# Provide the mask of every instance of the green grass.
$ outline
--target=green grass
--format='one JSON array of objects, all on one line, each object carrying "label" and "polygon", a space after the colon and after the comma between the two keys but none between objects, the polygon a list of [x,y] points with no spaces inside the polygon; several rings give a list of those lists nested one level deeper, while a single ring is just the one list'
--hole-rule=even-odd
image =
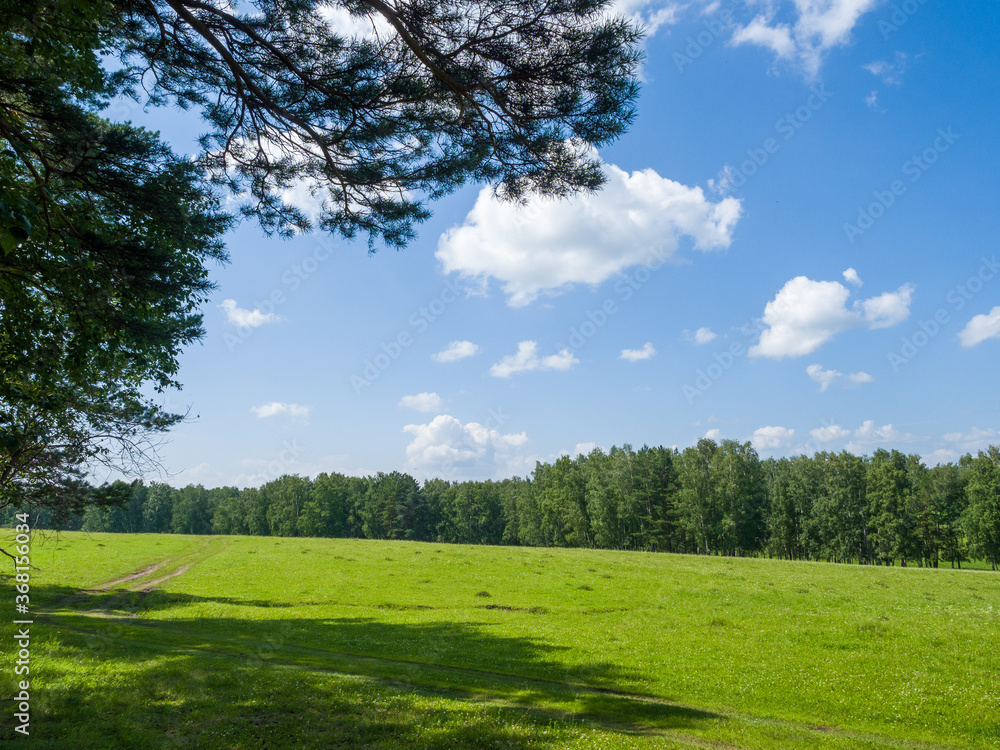
[{"label": "green grass", "polygon": [[[48,748],[518,748],[1000,748],[1000,573],[844,566],[827,564],[595,551],[479,547],[349,540],[63,534],[33,541],[32,608],[32,738],[14,739],[9,709],[1,724],[0,745]],[[0,687],[6,700],[14,695],[10,616],[1,624]],[[107,588],[100,585],[164,561],[162,568]]]}]

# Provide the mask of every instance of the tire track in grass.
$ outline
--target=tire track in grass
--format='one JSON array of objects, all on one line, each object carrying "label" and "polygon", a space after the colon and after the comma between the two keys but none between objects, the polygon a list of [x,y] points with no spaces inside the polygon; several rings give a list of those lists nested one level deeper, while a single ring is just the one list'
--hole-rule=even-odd
[{"label": "tire track in grass", "polygon": [[128,575],[113,580],[90,587],[91,590],[106,591],[116,586],[136,580],[147,576],[167,565],[170,560],[168,559],[158,563],[154,563]]},{"label": "tire track in grass", "polygon": [[[186,573],[189,569],[227,548],[229,543],[225,540],[209,537],[201,547],[176,557],[169,557],[157,563],[152,564],[130,574],[102,583],[81,589],[55,602],[45,610],[50,614],[73,605],[90,602],[101,605],[107,613],[112,609],[114,604],[129,593],[146,595],[167,581]],[[142,580],[164,569],[170,571],[154,580]],[[127,587],[123,584],[135,584]]]}]

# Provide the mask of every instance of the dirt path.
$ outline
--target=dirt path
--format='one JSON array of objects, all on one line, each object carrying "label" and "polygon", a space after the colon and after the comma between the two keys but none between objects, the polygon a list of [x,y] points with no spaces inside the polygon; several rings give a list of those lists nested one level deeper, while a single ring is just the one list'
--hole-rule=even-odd
[{"label": "dirt path", "polygon": [[[187,572],[194,566],[222,551],[229,545],[223,540],[210,537],[201,547],[144,567],[127,575],[105,582],[84,588],[55,602],[50,608],[56,610],[89,602],[102,609],[110,615],[111,607],[123,597],[130,593],[148,594],[162,584]],[[152,580],[142,580],[166,568],[170,571],[165,574]],[[169,566],[181,563],[174,570],[169,570]],[[135,581],[135,585],[125,586]]]},{"label": "dirt path", "polygon": [[115,586],[145,577],[162,568],[171,561],[168,559],[157,563],[153,564],[126,576],[94,586],[91,590],[105,591]]},{"label": "dirt path", "polygon": [[164,576],[132,588],[131,591],[138,592],[147,593],[163,583],[173,578],[180,576],[189,570],[194,563],[190,563],[180,567]]}]

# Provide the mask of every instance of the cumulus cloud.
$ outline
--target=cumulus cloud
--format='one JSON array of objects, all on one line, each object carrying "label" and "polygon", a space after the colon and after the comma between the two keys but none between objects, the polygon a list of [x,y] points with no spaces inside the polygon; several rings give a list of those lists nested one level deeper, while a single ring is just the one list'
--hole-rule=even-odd
[{"label": "cumulus cloud", "polygon": [[251,411],[259,418],[264,418],[285,415],[295,418],[308,418],[311,407],[291,403],[271,402],[259,406],[251,407]]},{"label": "cumulus cloud", "polygon": [[623,349],[619,358],[631,362],[646,360],[650,359],[655,356],[656,351],[651,342],[646,342],[641,349]]},{"label": "cumulus cloud", "polygon": [[860,278],[856,270],[852,267],[847,269],[843,273],[843,278],[850,284],[859,288],[863,286],[863,282]]},{"label": "cumulus cloud", "polygon": [[461,226],[453,227],[440,237],[436,254],[446,273],[456,273],[485,282],[491,277],[499,281],[511,307],[525,306],[544,294],[557,294],[576,284],[598,284],[634,266],[655,267],[676,253],[683,238],[689,237],[697,250],[706,251],[728,248],[741,211],[741,201],[730,197],[715,203],[708,199],[700,187],[689,187],[662,177],[650,168],[630,174],[611,164],[603,165],[608,181],[596,194],[579,194],[561,201],[533,195],[524,206],[496,199],[489,187],[482,189],[474,206]]},{"label": "cumulus cloud", "polygon": [[779,58],[788,59],[793,58],[796,51],[796,44],[792,37],[791,29],[788,25],[782,24],[771,26],[766,15],[758,15],[748,24],[739,28],[733,36],[733,43],[737,45],[747,43],[765,47],[774,52]]},{"label": "cumulus cloud", "polygon": [[860,440],[869,441],[886,441],[894,439],[900,435],[891,423],[877,428],[873,420],[865,420],[859,428],[855,432],[855,438]]},{"label": "cumulus cloud", "polygon": [[863,316],[863,322],[873,329],[892,327],[904,321],[909,315],[913,291],[912,285],[906,284],[894,292],[886,292],[878,296],[860,302],[860,310]]},{"label": "cumulus cloud", "polygon": [[989,339],[1000,339],[1000,306],[996,306],[987,314],[980,314],[972,318],[958,335],[962,347],[973,347]]},{"label": "cumulus cloud", "polygon": [[929,453],[922,456],[924,463],[930,467],[942,463],[957,462],[961,456],[969,453],[975,455],[1000,441],[1000,431],[991,428],[983,429],[974,426],[967,432],[954,432],[943,435],[941,439],[948,447],[940,447]]},{"label": "cumulus cloud", "polygon": [[399,407],[412,409],[423,412],[441,411],[442,407],[442,399],[437,393],[431,392],[422,392],[418,394],[403,396],[397,404]]},{"label": "cumulus cloud", "polygon": [[941,464],[954,463],[959,459],[959,453],[953,450],[947,449],[936,449],[930,453],[921,455],[921,460],[926,466],[931,467]]},{"label": "cumulus cloud", "polygon": [[491,367],[490,374],[495,377],[502,378],[508,378],[517,373],[539,370],[555,370],[564,371],[569,369],[580,361],[567,349],[562,349],[559,353],[540,358],[537,353],[537,342],[529,340],[519,343],[517,354],[505,356]]},{"label": "cumulus cloud", "polygon": [[812,364],[807,369],[807,373],[809,377],[820,385],[820,392],[825,392],[833,382],[842,377],[844,374],[834,370],[823,370],[822,365],[818,364]]},{"label": "cumulus cloud", "polygon": [[717,338],[717,334],[707,327],[701,327],[695,331],[685,330],[682,332],[685,339],[699,345],[707,344]]},{"label": "cumulus cloud", "polygon": [[984,429],[973,427],[968,433],[957,432],[945,434],[942,438],[948,443],[953,444],[955,448],[963,453],[970,452],[974,454],[993,444],[1000,442],[1000,434],[992,428]]},{"label": "cumulus cloud", "polygon": [[889,447],[893,444],[913,441],[916,437],[910,433],[902,433],[889,423],[878,428],[873,420],[865,420],[859,428],[854,431],[853,440],[846,445],[845,449],[851,452],[859,454],[864,453],[869,447]]},{"label": "cumulus cloud", "polygon": [[757,451],[771,451],[789,447],[796,430],[778,426],[767,426],[755,430],[750,440]]},{"label": "cumulus cloud", "polygon": [[846,387],[859,385],[874,382],[874,378],[867,373],[861,372],[845,375],[838,371],[832,369],[828,370],[824,370],[821,364],[815,364],[808,366],[806,371],[810,378],[820,385],[820,392],[824,392],[835,382],[839,382]]},{"label": "cumulus cloud", "polygon": [[274,313],[264,313],[257,309],[249,310],[240,308],[235,300],[231,299],[226,299],[218,306],[226,312],[228,322],[239,327],[248,327],[255,328],[267,324],[279,321],[281,318]]},{"label": "cumulus cloud", "polygon": [[685,4],[670,2],[664,3],[663,0],[616,0],[609,9],[611,15],[623,15],[642,26],[647,37],[651,37],[662,27],[676,24],[680,13],[684,8]]},{"label": "cumulus cloud", "polygon": [[850,431],[838,425],[832,425],[810,430],[810,436],[821,443],[828,443],[843,440],[850,436]]},{"label": "cumulus cloud", "polygon": [[704,438],[705,439],[713,440],[717,442],[722,440],[723,436],[721,430],[717,428],[712,428],[705,433]]},{"label": "cumulus cloud", "polygon": [[452,341],[446,348],[439,352],[431,356],[433,360],[440,363],[449,363],[473,356],[479,351],[479,346],[471,342],[463,340],[464,341]]},{"label": "cumulus cloud", "polygon": [[497,430],[475,422],[463,423],[456,418],[448,415],[438,415],[429,424],[411,424],[404,427],[403,431],[414,436],[406,448],[409,467],[417,473],[426,477],[458,478],[470,476],[495,475],[506,475],[512,466],[519,466],[524,463],[519,453],[528,441],[526,433],[502,434]]},{"label": "cumulus cloud", "polygon": [[573,458],[582,455],[586,456],[598,448],[596,442],[591,441],[589,442],[577,443],[572,452],[566,452],[566,454]]},{"label": "cumulus cloud", "polygon": [[[751,22],[737,29],[732,39],[734,45],[751,44],[770,49],[778,59],[798,67],[809,77],[814,77],[818,72],[825,54],[832,48],[846,44],[861,17],[877,6],[881,0],[794,0],[793,4],[786,2],[767,2],[763,12],[755,16]],[[793,6],[791,13],[783,12]]]},{"label": "cumulus cloud", "polygon": [[761,333],[759,342],[748,350],[751,356],[778,358],[803,356],[812,353],[838,333],[860,327],[875,329],[896,325],[907,318],[914,288],[907,283],[894,292],[889,292],[848,305],[851,292],[838,281],[815,281],[801,275],[786,283],[773,300],[766,304],[763,321],[766,327]]}]

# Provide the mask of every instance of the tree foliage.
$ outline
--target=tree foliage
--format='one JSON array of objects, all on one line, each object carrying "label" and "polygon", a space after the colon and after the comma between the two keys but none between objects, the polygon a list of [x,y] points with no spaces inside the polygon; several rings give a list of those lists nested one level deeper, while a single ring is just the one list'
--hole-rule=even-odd
[{"label": "tree foliage", "polygon": [[[304,184],[317,202],[316,224],[348,238],[361,231],[398,247],[413,237],[413,224],[427,217],[426,198],[437,198],[469,180],[493,183],[501,196],[517,199],[532,191],[557,196],[596,188],[604,181],[599,163],[588,150],[619,137],[634,117],[639,30],[624,20],[606,15],[606,0],[346,0],[342,2],[253,0],[242,13],[228,3],[208,0],[123,0],[119,6],[126,31],[116,41],[116,52],[128,65],[133,84],[144,87],[151,102],[201,107],[210,128],[203,138],[203,162],[218,183],[250,198],[243,208],[269,231],[285,233],[311,225],[310,217],[281,198],[288,189]],[[371,29],[369,34],[352,34],[335,20]]]},{"label": "tree foliage", "polygon": [[[680,453],[673,449],[623,446],[537,464],[531,476],[497,481],[452,481],[431,478],[420,485],[412,476],[398,472],[365,477],[321,474],[314,479],[286,475],[251,489],[187,487],[118,482],[98,489],[120,501],[121,507],[90,509],[73,517],[68,527],[92,531],[165,532],[401,539],[447,543],[573,547],[676,552],[891,565],[901,562],[937,568],[941,559],[958,567],[970,557],[1000,564],[1000,447],[929,469],[915,456],[880,450],[868,459],[845,452],[761,461],[749,443],[705,441]],[[42,525],[53,525],[51,516],[42,517]]]},{"label": "tree foliage", "polygon": [[[211,290],[207,263],[226,260],[221,238],[233,219],[220,210],[220,197],[243,198],[242,213],[282,236],[314,226],[350,238],[360,234],[399,248],[414,236],[414,225],[428,216],[426,203],[471,180],[489,182],[504,198],[521,199],[529,192],[558,196],[599,187],[604,177],[592,149],[621,135],[634,117],[638,29],[607,14],[604,1],[343,0],[261,0],[239,5],[219,0],[0,0],[0,439],[0,504],[48,504],[71,513],[91,501],[111,501],[79,481],[97,463],[135,474],[147,469],[158,436],[182,419],[143,394],[179,386],[177,356],[203,333],[198,309]],[[176,156],[153,132],[107,119],[108,104],[122,96],[149,105],[198,109],[207,125],[196,160]],[[291,531],[302,507],[296,500],[282,510],[247,515],[246,529]],[[304,187],[319,208],[311,218],[284,197]],[[336,18],[370,26],[372,33],[356,35],[337,27]]]},{"label": "tree foliage", "polygon": [[4,503],[47,504],[70,511],[97,497],[80,489],[84,467],[99,461],[120,468],[141,468],[157,435],[182,418],[157,406],[141,389],[145,383],[159,391],[176,385],[178,351],[203,333],[197,309],[212,288],[205,262],[226,258],[219,238],[230,223],[194,163],[173,154],[152,132],[102,119],[99,112],[121,88],[121,77],[105,72],[98,54],[114,33],[109,3],[29,2],[3,4],[0,21],[0,364],[0,488]]}]

